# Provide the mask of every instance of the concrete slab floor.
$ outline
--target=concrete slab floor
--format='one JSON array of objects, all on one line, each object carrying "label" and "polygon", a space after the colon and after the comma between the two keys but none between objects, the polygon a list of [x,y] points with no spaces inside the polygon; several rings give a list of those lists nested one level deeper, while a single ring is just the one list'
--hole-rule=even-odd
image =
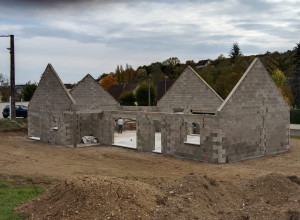
[{"label": "concrete slab floor", "polygon": [[[137,149],[137,144],[136,131],[123,131],[122,135],[116,132],[114,134],[114,141],[113,145],[126,148]],[[155,149],[152,151],[156,153],[161,153],[161,134],[160,132],[156,132],[155,135]],[[187,135],[187,144],[191,144],[200,145],[200,135],[194,134],[190,135]]]},{"label": "concrete slab floor", "polygon": [[[124,147],[126,148],[137,149],[137,142],[136,131],[123,131],[122,135],[116,132],[114,134],[114,141],[113,145],[116,146]],[[156,153],[161,153],[161,134],[160,132],[156,132],[155,135],[155,149],[152,151]]]}]

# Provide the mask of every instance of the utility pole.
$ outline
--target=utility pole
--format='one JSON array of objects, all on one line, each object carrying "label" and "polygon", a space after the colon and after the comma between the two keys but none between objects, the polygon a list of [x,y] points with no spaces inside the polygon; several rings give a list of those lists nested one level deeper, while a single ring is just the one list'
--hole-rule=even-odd
[{"label": "utility pole", "polygon": [[148,78],[148,106],[152,105],[151,104],[151,100],[150,91],[150,78]]},{"label": "utility pole", "polygon": [[6,48],[9,50],[10,50],[10,85],[11,101],[10,106],[11,104],[10,111],[10,116],[11,120],[15,120],[16,116],[15,109],[15,64],[14,47],[14,35],[1,35],[0,37],[10,37],[10,48]]},{"label": "utility pole", "polygon": [[10,49],[9,47],[10,53],[10,84],[11,102],[11,120],[15,120],[16,119],[15,104],[15,63],[14,46],[14,35],[10,35]]}]

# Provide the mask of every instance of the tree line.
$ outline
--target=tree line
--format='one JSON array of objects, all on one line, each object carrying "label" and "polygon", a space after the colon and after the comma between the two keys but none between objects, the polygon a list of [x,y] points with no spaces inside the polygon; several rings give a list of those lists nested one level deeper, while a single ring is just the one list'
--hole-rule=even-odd
[{"label": "tree line", "polygon": [[166,78],[169,79],[177,79],[178,77],[188,65],[192,67],[223,99],[225,99],[254,59],[255,57],[259,57],[264,64],[268,72],[291,107],[294,103],[294,96],[292,90],[287,82],[286,77],[300,77],[300,43],[296,44],[295,48],[282,53],[276,51],[272,53],[268,51],[264,54],[248,56],[244,56],[238,43],[234,43],[231,48],[228,59],[222,54],[216,59],[211,61],[209,65],[197,69],[197,64],[194,60],[189,60],[182,64],[177,57],[172,57],[162,62],[157,62],[146,65],[140,66],[135,70],[129,65],[127,63],[124,69],[122,65],[118,65],[115,71],[109,74],[104,74],[98,78],[102,86],[107,90],[112,84],[123,83],[141,83],[150,80],[154,85]]}]

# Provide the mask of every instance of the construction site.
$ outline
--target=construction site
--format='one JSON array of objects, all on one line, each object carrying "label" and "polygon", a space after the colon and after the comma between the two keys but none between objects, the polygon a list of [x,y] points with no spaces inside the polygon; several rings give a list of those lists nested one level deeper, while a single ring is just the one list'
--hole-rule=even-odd
[{"label": "construction site", "polygon": [[[61,81],[51,64],[47,66],[33,97],[29,104],[28,127],[28,136],[46,143],[56,144],[75,147],[82,143],[82,136],[92,136],[96,138],[98,143],[104,145],[112,145],[132,148],[145,152],[153,152],[178,157],[213,163],[223,163],[230,162],[284,152],[289,150],[290,125],[289,120],[289,107],[260,60],[256,58],[249,67],[225,100],[223,100],[190,66],[185,70],[157,104],[157,106],[122,106],[88,74],[68,92]],[[127,139],[121,138],[115,135],[115,123],[118,118],[130,119],[135,121],[136,131],[129,134]]]},{"label": "construction site", "polygon": [[[259,59],[255,59],[226,99],[222,99],[192,68],[188,67],[155,106],[122,106],[94,80],[91,75],[87,75],[69,91],[64,86],[51,64],[48,64],[37,89],[28,107],[28,130],[15,132],[0,132],[0,179],[17,184],[41,185],[46,188],[46,192],[32,200],[18,206],[13,210],[27,219],[268,219],[300,219],[300,139],[290,135],[289,107]],[[118,134],[116,121],[120,118],[124,119],[125,123],[123,132]],[[83,142],[92,136],[91,142]]]}]

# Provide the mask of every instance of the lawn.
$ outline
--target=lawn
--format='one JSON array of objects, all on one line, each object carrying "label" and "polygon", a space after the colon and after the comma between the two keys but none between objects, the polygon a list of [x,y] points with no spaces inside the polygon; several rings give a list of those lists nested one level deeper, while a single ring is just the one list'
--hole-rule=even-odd
[{"label": "lawn", "polygon": [[18,206],[21,203],[30,200],[39,195],[45,191],[42,187],[33,185],[19,186],[15,186],[5,181],[1,180],[0,181],[0,220],[17,220],[22,219],[22,217],[15,213],[14,214],[13,208]]},{"label": "lawn", "polygon": [[16,120],[15,121],[11,121],[11,120],[6,118],[2,118],[1,120],[0,118],[0,131],[7,130],[13,130],[26,129],[27,127],[27,118],[16,118]]},{"label": "lawn", "polygon": [[292,135],[289,137],[295,139],[300,139],[300,136]]}]

